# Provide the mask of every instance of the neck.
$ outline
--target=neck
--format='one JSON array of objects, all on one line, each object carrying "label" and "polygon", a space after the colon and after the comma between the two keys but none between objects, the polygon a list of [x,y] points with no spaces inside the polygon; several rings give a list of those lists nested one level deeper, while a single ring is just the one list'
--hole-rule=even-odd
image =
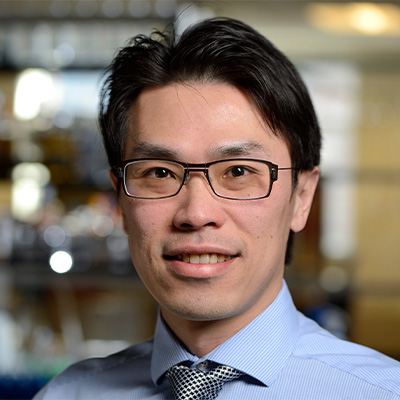
[{"label": "neck", "polygon": [[240,330],[241,328],[235,327],[233,330],[228,320],[208,321],[193,321],[182,319],[171,314],[162,311],[163,318],[183,346],[192,354],[201,357],[209,353]]},{"label": "neck", "polygon": [[256,307],[249,311],[222,319],[206,321],[196,321],[184,319],[173,314],[161,307],[162,316],[169,327],[184,347],[192,354],[200,358],[206,355],[228,339],[233,336],[247,325],[266,309],[273,301],[279,292],[279,289],[268,302]]}]

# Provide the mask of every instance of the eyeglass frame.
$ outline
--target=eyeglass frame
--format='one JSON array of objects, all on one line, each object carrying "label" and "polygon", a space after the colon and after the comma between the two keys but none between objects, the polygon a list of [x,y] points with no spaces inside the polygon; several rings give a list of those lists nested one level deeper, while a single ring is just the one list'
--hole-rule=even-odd
[{"label": "eyeglass frame", "polygon": [[[278,165],[266,160],[249,158],[236,158],[222,159],[204,163],[188,163],[174,160],[158,158],[137,158],[122,161],[116,166],[112,168],[112,170],[117,178],[122,184],[125,193],[128,197],[149,200],[156,200],[174,197],[179,194],[183,186],[189,182],[190,178],[190,172],[203,172],[210,187],[213,193],[218,197],[230,200],[257,200],[266,198],[270,196],[274,182],[278,180],[278,170],[298,170],[298,168],[290,167],[278,167]],[[211,165],[230,161],[248,161],[259,162],[267,165],[270,172],[270,183],[268,191],[266,195],[258,197],[244,198],[236,198],[222,195],[216,192],[209,176],[209,168]],[[128,192],[126,185],[126,167],[130,164],[141,161],[161,161],[179,165],[183,167],[184,171],[180,185],[177,191],[173,194],[167,196],[157,197],[149,197],[133,195]]]}]

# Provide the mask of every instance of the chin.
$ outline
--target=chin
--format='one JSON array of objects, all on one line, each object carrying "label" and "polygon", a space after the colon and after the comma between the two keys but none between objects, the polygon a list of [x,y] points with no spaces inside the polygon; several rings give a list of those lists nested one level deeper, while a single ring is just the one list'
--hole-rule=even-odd
[{"label": "chin", "polygon": [[219,320],[227,318],[232,315],[232,311],[228,310],[226,303],[222,304],[220,302],[216,301],[211,302],[204,297],[201,301],[196,301],[196,299],[191,299],[191,301],[183,301],[179,303],[169,304],[164,307],[169,313],[177,317],[185,320],[202,322]]}]

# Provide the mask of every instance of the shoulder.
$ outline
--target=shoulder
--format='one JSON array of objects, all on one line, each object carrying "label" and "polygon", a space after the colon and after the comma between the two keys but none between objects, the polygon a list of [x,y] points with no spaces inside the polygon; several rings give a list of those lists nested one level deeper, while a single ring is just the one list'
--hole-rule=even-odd
[{"label": "shoulder", "polygon": [[57,377],[58,383],[67,382],[74,379],[86,379],[93,376],[114,370],[119,370],[122,366],[124,369],[128,363],[133,370],[136,365],[142,369],[144,364],[150,361],[150,356],[152,349],[152,341],[149,341],[132,346],[124,350],[102,358],[93,358],[84,360],[72,365]]},{"label": "shoulder", "polygon": [[94,358],[83,360],[72,365],[63,372],[52,379],[38,394],[34,399],[60,399],[85,398],[85,396],[96,397],[96,392],[101,390],[103,394],[110,387],[118,387],[123,388],[135,384],[139,385],[141,381],[148,381],[150,376],[150,363],[152,348],[152,340],[129,347],[122,351],[103,358]]},{"label": "shoulder", "polygon": [[372,349],[361,345],[337,338],[319,326],[318,324],[299,313],[300,329],[300,333],[298,343],[292,357],[317,365],[325,370],[326,374],[339,375],[346,377],[354,382],[358,380],[381,389],[395,393],[400,396],[400,362]]}]

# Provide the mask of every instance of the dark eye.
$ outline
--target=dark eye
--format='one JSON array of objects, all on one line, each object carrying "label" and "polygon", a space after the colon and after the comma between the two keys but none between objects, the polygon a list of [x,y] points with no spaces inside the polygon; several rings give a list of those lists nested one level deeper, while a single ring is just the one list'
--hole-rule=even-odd
[{"label": "dark eye", "polygon": [[230,169],[229,174],[233,177],[237,177],[242,176],[246,174],[247,170],[245,167],[239,166],[235,166]]},{"label": "dark eye", "polygon": [[155,168],[153,172],[155,177],[158,178],[164,178],[168,177],[171,173],[168,169],[162,168]]}]

